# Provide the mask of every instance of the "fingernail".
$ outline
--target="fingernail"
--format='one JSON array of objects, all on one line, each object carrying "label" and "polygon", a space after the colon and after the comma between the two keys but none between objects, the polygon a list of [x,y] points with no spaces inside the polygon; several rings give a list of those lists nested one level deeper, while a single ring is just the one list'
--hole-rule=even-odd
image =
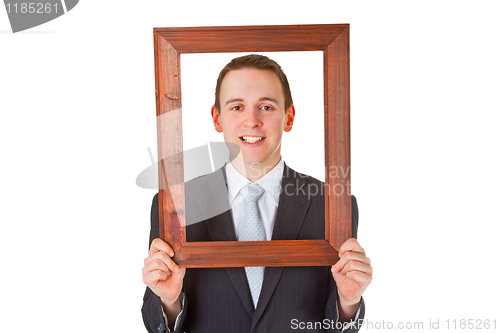
[{"label": "fingernail", "polygon": [[172,251],[169,252],[170,257],[174,256],[174,252]]}]

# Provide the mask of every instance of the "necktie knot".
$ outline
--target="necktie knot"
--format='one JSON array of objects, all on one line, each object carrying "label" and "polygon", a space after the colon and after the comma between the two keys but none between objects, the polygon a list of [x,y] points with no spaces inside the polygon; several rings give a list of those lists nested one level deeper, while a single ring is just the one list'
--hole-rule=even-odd
[{"label": "necktie knot", "polygon": [[264,188],[260,186],[260,185],[256,183],[254,183],[247,185],[247,187],[248,192],[247,195],[245,199],[246,202],[256,203],[257,199],[261,196],[264,191]]}]

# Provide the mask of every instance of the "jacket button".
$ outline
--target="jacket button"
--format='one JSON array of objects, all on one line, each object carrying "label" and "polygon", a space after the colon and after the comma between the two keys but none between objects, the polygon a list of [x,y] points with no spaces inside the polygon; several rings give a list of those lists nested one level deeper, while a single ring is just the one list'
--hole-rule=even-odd
[{"label": "jacket button", "polygon": [[160,323],[157,330],[158,330],[158,333],[162,333],[163,331],[163,327],[162,323]]}]

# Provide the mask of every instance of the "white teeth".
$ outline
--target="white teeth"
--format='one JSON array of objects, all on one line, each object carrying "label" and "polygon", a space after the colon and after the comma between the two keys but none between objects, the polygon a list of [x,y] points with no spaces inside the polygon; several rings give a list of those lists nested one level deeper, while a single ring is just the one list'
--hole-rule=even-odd
[{"label": "white teeth", "polygon": [[262,137],[256,137],[244,136],[242,137],[244,141],[250,143],[254,143],[263,139]]}]

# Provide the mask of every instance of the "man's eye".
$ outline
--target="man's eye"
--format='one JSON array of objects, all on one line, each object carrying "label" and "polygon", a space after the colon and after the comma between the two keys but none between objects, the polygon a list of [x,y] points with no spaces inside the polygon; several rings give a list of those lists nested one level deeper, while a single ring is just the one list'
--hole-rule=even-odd
[{"label": "man's eye", "polygon": [[242,107],[240,106],[234,106],[230,109],[233,110],[237,111],[242,110]]},{"label": "man's eye", "polygon": [[273,107],[271,106],[262,106],[261,109],[268,111],[274,110],[273,109]]}]

